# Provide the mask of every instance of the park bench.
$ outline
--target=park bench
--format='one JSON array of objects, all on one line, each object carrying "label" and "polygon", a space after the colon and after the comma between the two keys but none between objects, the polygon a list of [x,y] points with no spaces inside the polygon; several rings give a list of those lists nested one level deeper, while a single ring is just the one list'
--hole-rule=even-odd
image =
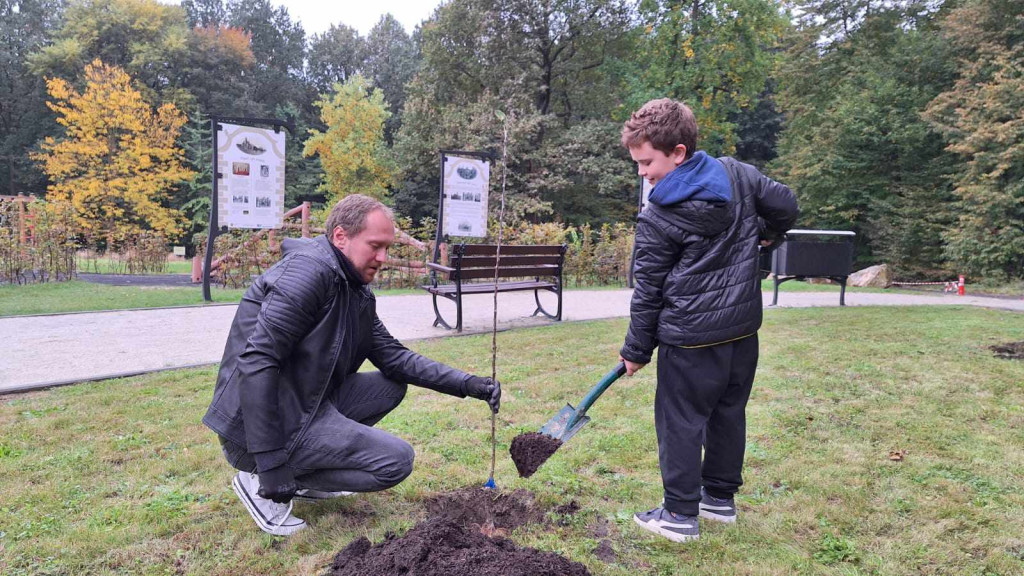
[{"label": "park bench", "polygon": [[[496,286],[495,281],[497,271],[497,292],[524,291],[533,290],[537,307],[532,316],[540,314],[557,321],[561,321],[562,309],[562,275],[566,245],[501,246],[499,259],[496,244],[457,244],[452,247],[448,266],[432,262],[426,263],[431,271],[431,283],[420,287],[431,293],[436,317],[433,325],[453,329],[452,325],[444,320],[438,307],[438,296],[455,302],[456,308],[455,330],[461,332],[463,321],[463,296],[473,294],[494,294]],[[539,291],[548,291],[557,294],[557,311],[551,315],[540,303]]]},{"label": "park bench", "polygon": [[840,305],[845,307],[845,293],[847,281],[852,265],[854,231],[805,230],[795,229],[786,233],[783,240],[771,254],[771,272],[774,276],[774,285],[772,305],[776,305],[778,300],[778,288],[781,283],[790,280],[803,280],[807,278],[827,278],[841,285]]}]

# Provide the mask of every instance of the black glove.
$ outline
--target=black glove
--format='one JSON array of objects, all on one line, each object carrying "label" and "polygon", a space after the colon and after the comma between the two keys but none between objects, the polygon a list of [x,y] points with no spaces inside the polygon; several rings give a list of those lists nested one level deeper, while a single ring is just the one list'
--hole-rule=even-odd
[{"label": "black glove", "polygon": [[467,396],[486,401],[489,405],[494,413],[499,412],[501,391],[500,383],[496,380],[471,375],[466,382],[465,387],[465,392]]},{"label": "black glove", "polygon": [[280,504],[288,503],[294,496],[298,489],[292,469],[287,466],[280,466],[275,468],[259,473],[260,488],[258,490],[258,495],[263,498],[268,499]]}]

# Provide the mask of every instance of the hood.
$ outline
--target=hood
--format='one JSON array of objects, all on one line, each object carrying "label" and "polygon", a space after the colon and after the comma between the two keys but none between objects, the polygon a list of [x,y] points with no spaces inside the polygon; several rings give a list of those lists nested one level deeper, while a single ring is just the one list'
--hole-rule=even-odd
[{"label": "hood", "polygon": [[732,198],[732,185],[724,165],[716,159],[709,157],[704,151],[699,151],[692,158],[675,169],[652,190],[649,204],[642,216],[661,221],[664,229],[678,238],[688,234],[696,234],[707,237],[716,235],[729,228],[735,218],[737,205]]},{"label": "hood", "polygon": [[688,200],[697,200],[709,202],[729,202],[732,197],[732,187],[725,168],[718,160],[710,157],[703,151],[698,151],[694,156],[676,168],[654,187],[649,198],[651,203],[664,207]]}]

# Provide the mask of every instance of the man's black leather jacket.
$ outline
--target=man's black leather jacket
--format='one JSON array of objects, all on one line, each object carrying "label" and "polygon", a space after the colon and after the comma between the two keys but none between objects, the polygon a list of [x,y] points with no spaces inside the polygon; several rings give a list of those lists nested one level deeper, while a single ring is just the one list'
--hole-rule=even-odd
[{"label": "man's black leather jacket", "polygon": [[[326,236],[308,240],[285,240],[283,259],[258,278],[242,297],[228,337],[212,401],[202,421],[221,436],[246,448],[255,456],[259,469],[269,469],[283,464],[317,412],[331,384],[340,354],[352,360],[349,365],[357,367],[367,358],[385,375],[395,381],[424,387],[465,398],[468,375],[411,351],[392,337],[376,315],[374,294],[365,285],[352,290]],[[350,298],[359,300],[350,308]]]}]

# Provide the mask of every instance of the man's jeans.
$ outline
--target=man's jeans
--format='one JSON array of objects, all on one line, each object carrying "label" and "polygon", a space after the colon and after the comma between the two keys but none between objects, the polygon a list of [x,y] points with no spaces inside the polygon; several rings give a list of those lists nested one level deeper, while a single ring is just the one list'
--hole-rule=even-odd
[{"label": "man's jeans", "polygon": [[[302,439],[290,454],[287,465],[293,468],[299,487],[325,491],[369,492],[383,490],[397,485],[413,471],[414,449],[405,441],[384,431],[372,427],[401,402],[406,392],[406,385],[393,382],[377,371],[351,374],[324,401]],[[221,443],[228,462],[238,470],[256,472],[255,460],[243,447],[221,438]]]}]

